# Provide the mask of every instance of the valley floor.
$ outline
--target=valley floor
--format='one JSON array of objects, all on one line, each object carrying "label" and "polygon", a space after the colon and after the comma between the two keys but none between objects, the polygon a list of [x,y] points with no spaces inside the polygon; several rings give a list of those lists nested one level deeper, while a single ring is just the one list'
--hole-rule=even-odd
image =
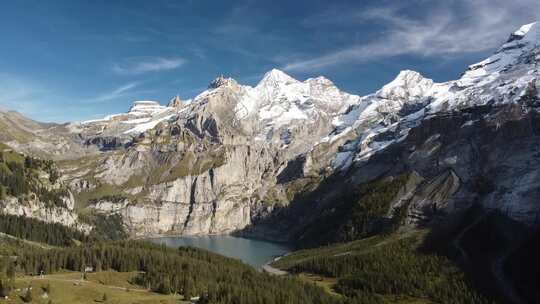
[{"label": "valley floor", "polygon": [[[62,303],[85,304],[96,303],[125,304],[141,304],[160,303],[164,304],[181,303],[190,303],[188,302],[183,302],[180,295],[164,295],[152,292],[130,283],[131,279],[138,274],[134,272],[122,273],[111,271],[103,272],[93,273],[87,274],[87,280],[82,280],[81,272],[68,272],[50,275],[46,275],[42,277],[36,276],[25,276],[17,277],[15,284],[15,290],[12,291],[9,299],[0,299],[0,303],[25,303],[22,298],[29,285],[32,289],[32,303]],[[50,285],[50,292],[45,291],[46,285]],[[106,293],[106,301],[102,300]]]}]

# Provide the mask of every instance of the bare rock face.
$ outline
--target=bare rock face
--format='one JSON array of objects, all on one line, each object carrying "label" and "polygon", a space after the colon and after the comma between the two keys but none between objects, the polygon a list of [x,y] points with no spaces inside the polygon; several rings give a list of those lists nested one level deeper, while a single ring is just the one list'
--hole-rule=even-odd
[{"label": "bare rock face", "polygon": [[91,182],[91,181],[84,179],[72,179],[70,183],[70,188],[77,192],[78,193],[86,191],[90,191],[96,188],[96,185]]},{"label": "bare rock face", "polygon": [[[272,155],[265,147],[252,145],[232,145],[220,146],[218,150],[208,154],[203,151],[198,154],[191,152],[196,147],[186,146],[184,156],[178,156],[177,152],[167,152],[168,164],[156,165],[156,171],[160,171],[162,167],[172,167],[172,172],[162,172],[163,175],[155,180],[141,180],[142,188],[128,197],[137,197],[137,201],[127,198],[119,203],[99,201],[92,207],[99,212],[121,214],[131,232],[137,235],[150,235],[171,233],[182,234],[209,234],[228,233],[242,229],[251,223],[251,219],[258,214],[257,203],[266,190],[265,172],[274,170]],[[115,169],[111,172],[132,172],[131,176],[115,176],[111,181],[126,181],[142,172],[150,166],[134,166],[119,170]],[[135,153],[151,158],[153,151]],[[156,163],[160,160],[154,159],[148,163]],[[139,164],[139,160],[132,163]]]},{"label": "bare rock face", "polygon": [[20,199],[13,197],[8,197],[0,202],[0,210],[6,214],[23,216],[38,219],[50,223],[57,223],[77,229],[82,231],[89,232],[92,227],[79,221],[77,215],[74,211],[74,207],[75,203],[73,195],[69,192],[69,196],[63,198],[64,206],[50,206],[44,202],[41,201],[34,196],[30,196],[25,199]]},{"label": "bare rock face", "polygon": [[[273,71],[254,89],[237,84],[234,80],[220,77],[211,84],[209,89],[184,106],[176,116],[135,137],[130,147],[123,153],[113,153],[102,158],[96,163],[97,167],[92,174],[107,185],[114,185],[126,198],[123,203],[115,204],[104,199],[95,201],[92,208],[99,212],[121,214],[131,232],[138,235],[174,233],[181,234],[207,234],[228,233],[240,230],[252,224],[254,220],[269,214],[276,205],[286,205],[290,198],[286,185],[280,184],[278,180],[290,161],[311,149],[315,143],[313,139],[332,130],[332,117],[345,110],[347,102],[355,97],[338,91],[332,83],[325,79],[309,80],[304,83],[298,82],[281,72]],[[260,119],[259,111],[265,112],[268,106],[267,94],[281,96],[280,90],[290,90],[289,85],[303,94],[314,88],[317,96],[313,101],[319,105],[310,104],[306,109],[309,113],[269,126],[267,119]],[[328,94],[337,104],[331,115],[327,113],[329,102],[323,100],[324,92],[328,87],[333,94]],[[240,103],[251,103],[255,106],[247,117],[237,111]],[[312,174],[320,168],[318,163],[314,168]],[[273,87],[263,89],[264,84]],[[302,120],[306,123],[293,123]],[[288,111],[285,107],[279,111]]]},{"label": "bare rock face", "polygon": [[182,108],[184,105],[183,101],[182,101],[178,95],[174,97],[169,101],[168,107],[175,108]]},{"label": "bare rock face", "polygon": [[221,75],[215,79],[209,84],[208,88],[210,89],[214,89],[224,86],[230,85],[236,83],[232,78],[227,78],[222,75]]}]

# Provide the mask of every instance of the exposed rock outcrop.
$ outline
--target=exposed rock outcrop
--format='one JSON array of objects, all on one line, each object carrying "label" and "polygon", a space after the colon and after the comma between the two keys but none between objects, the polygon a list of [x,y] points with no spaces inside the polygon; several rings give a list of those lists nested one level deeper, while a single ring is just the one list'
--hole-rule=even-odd
[{"label": "exposed rock outcrop", "polygon": [[183,101],[182,101],[178,95],[169,100],[168,107],[177,108],[182,108],[184,105]]}]

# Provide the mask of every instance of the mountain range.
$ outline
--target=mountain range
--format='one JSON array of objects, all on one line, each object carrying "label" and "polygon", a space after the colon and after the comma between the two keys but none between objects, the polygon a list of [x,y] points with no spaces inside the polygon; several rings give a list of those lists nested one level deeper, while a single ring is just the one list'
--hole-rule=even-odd
[{"label": "mountain range", "polygon": [[[45,219],[92,230],[93,223],[85,221],[88,215],[120,216],[122,228],[135,237],[170,234],[190,235],[236,233],[284,241],[295,240],[309,244],[351,239],[383,229],[389,222],[406,227],[428,225],[477,205],[487,210],[498,210],[517,222],[532,226],[540,224],[540,152],[539,94],[540,23],[521,26],[491,57],[468,67],[459,79],[438,84],[415,71],[403,71],[392,81],[373,94],[359,96],[341,91],[333,82],[323,77],[298,80],[274,68],[254,87],[242,85],[233,79],[220,76],[210,83],[208,89],[188,101],[176,96],[165,107],[154,101],[136,101],[126,113],[110,115],[101,119],[63,124],[46,124],[33,121],[15,112],[0,111],[0,139],[11,149],[36,157],[54,159],[61,174],[60,183],[67,188],[65,206],[55,206]],[[357,208],[352,202],[365,195],[366,184],[381,191],[376,211],[361,211],[368,216],[361,221],[354,217]],[[4,199],[1,206],[10,213],[42,218],[46,206],[38,200],[18,206],[17,200]]]}]

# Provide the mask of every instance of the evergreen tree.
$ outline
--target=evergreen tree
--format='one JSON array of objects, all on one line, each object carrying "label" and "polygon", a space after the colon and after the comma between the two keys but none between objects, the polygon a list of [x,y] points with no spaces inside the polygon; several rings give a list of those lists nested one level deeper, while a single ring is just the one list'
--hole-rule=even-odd
[{"label": "evergreen tree", "polygon": [[29,303],[32,302],[33,298],[30,286],[28,286],[25,293],[22,297],[22,299],[25,303]]},{"label": "evergreen tree", "polygon": [[190,278],[187,278],[184,282],[183,293],[184,299],[188,299],[187,300],[191,299],[192,296],[193,298],[193,289],[192,285],[193,285]]},{"label": "evergreen tree", "polygon": [[8,264],[6,272],[7,277],[11,280],[13,280],[15,277],[15,265],[11,260]]},{"label": "evergreen tree", "polygon": [[0,297],[4,297],[9,296],[10,293],[12,289],[12,285],[10,281],[6,279],[1,279],[0,277]]}]

